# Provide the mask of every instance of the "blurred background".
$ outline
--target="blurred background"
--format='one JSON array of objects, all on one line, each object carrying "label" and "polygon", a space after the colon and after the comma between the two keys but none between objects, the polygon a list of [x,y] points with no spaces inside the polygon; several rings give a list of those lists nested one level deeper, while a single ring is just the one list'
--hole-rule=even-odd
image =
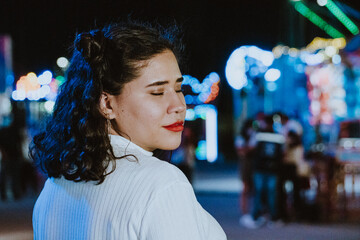
[{"label": "blurred background", "polygon": [[[186,55],[186,63],[182,71],[184,78],[183,89],[188,107],[182,147],[173,152],[171,161],[182,169],[192,183],[200,203],[217,219],[231,239],[360,239],[360,34],[360,2],[353,0],[260,0],[245,1],[183,0],[66,0],[48,1],[2,0],[0,4],[0,135],[1,165],[0,239],[32,239],[31,210],[45,178],[30,162],[27,150],[32,137],[43,127],[47,117],[51,115],[58,90],[63,82],[75,34],[127,18],[156,21],[164,25],[177,23],[182,29]],[[271,132],[284,137],[282,158],[284,163],[295,165],[296,180],[280,171],[279,201],[282,211],[282,227],[249,229],[241,221],[241,217],[247,214],[253,206],[254,191],[252,187],[253,153],[260,138],[255,136],[267,126],[271,128]],[[298,162],[290,160],[289,132],[294,132],[303,151]]]}]

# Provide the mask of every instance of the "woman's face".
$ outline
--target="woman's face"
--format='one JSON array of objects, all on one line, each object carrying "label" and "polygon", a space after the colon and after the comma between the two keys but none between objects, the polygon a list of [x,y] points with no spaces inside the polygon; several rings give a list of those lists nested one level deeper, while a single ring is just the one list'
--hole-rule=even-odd
[{"label": "woman's face", "polygon": [[[186,104],[181,88],[183,78],[176,59],[174,55],[171,51],[166,51],[151,58],[141,70],[139,77],[124,85],[121,95],[113,96],[111,104],[113,115],[113,121],[115,121],[118,129],[123,137],[127,138],[137,145],[148,151],[152,151],[156,149],[169,150],[177,148],[180,143],[186,111]],[[111,134],[117,134],[112,128]]]}]

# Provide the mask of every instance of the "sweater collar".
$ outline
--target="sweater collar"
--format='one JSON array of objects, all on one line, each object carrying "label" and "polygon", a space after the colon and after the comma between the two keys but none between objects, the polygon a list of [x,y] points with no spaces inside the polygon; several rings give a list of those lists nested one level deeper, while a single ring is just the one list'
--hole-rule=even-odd
[{"label": "sweater collar", "polygon": [[115,135],[109,134],[110,140],[110,142],[112,146],[114,151],[117,152],[118,149],[125,152],[131,152],[131,150],[135,150],[147,156],[152,156],[153,154],[153,153],[144,149],[127,139],[119,135]]}]

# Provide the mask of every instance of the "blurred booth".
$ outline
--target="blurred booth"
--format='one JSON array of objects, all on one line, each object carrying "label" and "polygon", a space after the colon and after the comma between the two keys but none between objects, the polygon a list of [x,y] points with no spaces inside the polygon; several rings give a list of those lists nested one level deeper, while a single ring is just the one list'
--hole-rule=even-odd
[{"label": "blurred booth", "polygon": [[340,130],[338,142],[336,149],[336,159],[339,166],[337,186],[338,199],[340,211],[340,214],[345,218],[354,218],[355,214],[359,217],[360,209],[360,120],[354,120],[350,121],[345,121],[340,124]]}]

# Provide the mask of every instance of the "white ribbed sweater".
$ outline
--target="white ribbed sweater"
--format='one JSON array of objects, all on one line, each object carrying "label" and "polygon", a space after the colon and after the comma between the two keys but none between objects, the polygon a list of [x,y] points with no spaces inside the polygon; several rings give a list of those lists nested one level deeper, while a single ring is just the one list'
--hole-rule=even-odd
[{"label": "white ribbed sweater", "polygon": [[101,185],[96,185],[92,182],[80,182],[76,183],[62,178],[56,179],[52,178],[48,179],[35,205],[33,213],[34,240],[76,240],[80,239],[103,240],[108,239],[135,240],[226,240],[225,233],[215,219],[203,209],[197,201],[192,188],[185,176],[175,166],[153,157],[151,152],[148,152],[120,136],[111,135],[111,142],[116,156],[122,156],[126,154],[134,154],[139,161],[134,161],[133,157],[117,160],[115,171],[106,177],[105,181]]}]

